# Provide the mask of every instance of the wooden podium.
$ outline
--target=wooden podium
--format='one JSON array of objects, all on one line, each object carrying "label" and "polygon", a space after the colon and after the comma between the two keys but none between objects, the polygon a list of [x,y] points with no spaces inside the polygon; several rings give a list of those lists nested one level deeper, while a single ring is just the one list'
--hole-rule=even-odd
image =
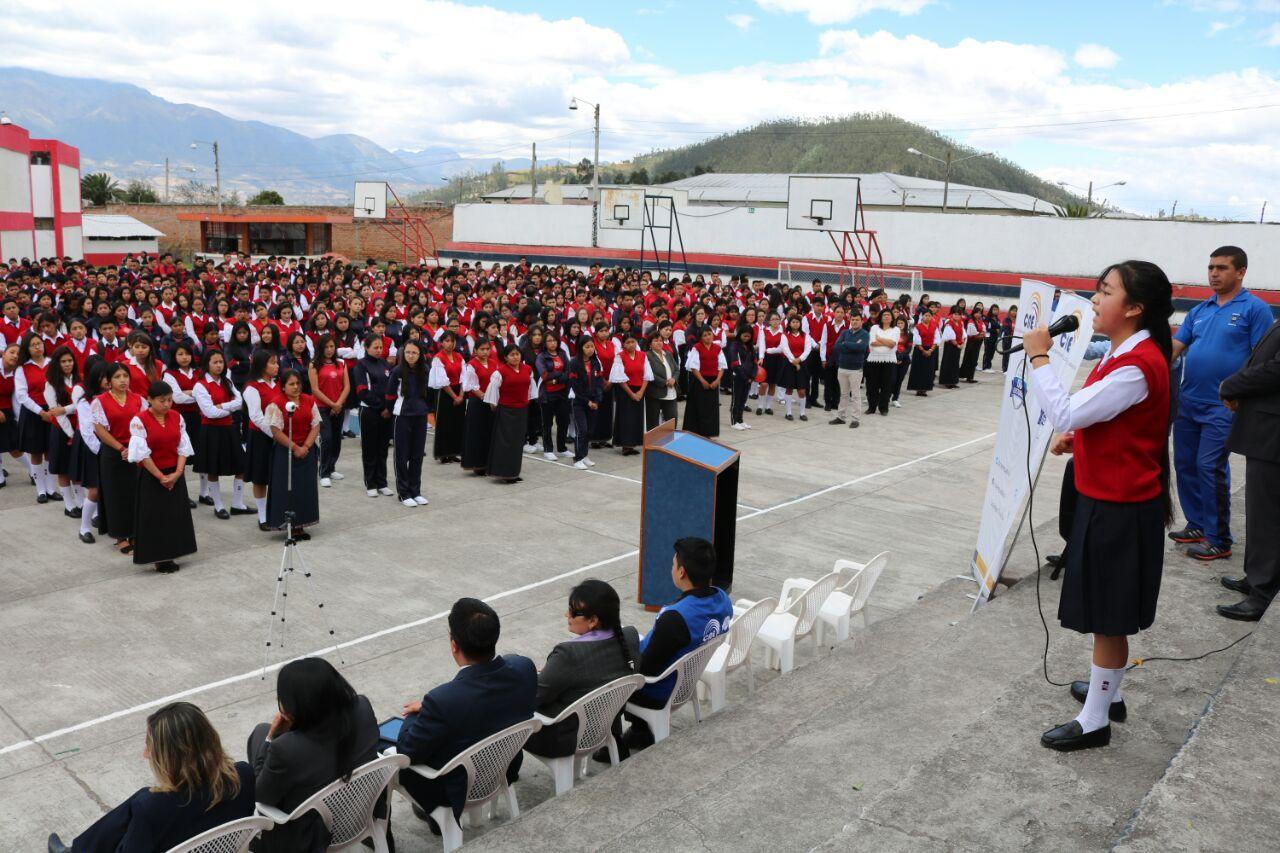
[{"label": "wooden podium", "polygon": [[647,432],[644,437],[638,600],[648,610],[655,611],[679,598],[679,591],[670,578],[674,541],[687,536],[698,536],[713,542],[717,555],[717,567],[713,582],[716,587],[726,588],[731,585],[733,574],[739,465],[739,453],[732,448],[696,434],[675,429],[675,420],[670,420]]}]

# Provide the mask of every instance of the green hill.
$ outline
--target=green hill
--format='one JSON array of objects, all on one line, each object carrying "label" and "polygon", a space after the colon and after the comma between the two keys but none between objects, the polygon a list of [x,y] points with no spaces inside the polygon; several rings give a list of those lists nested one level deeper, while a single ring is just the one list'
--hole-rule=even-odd
[{"label": "green hill", "polygon": [[[631,163],[601,167],[608,180],[642,170],[653,183],[664,183],[707,171],[755,173],[864,173],[887,172],[942,181],[945,169],[940,163],[907,153],[911,147],[942,158],[949,148],[957,160],[980,152],[959,144],[926,127],[886,114],[855,114],[848,117],[818,121],[775,120],[684,147],[637,156]],[[1062,205],[1082,204],[1084,200],[1000,157],[982,157],[952,166],[952,182],[1028,194]]]}]

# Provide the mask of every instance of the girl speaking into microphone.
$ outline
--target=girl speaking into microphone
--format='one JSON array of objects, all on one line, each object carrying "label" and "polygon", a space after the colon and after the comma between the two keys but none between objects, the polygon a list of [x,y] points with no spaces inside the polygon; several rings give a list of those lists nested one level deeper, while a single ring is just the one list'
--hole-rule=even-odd
[{"label": "girl speaking into microphone", "polygon": [[1108,745],[1111,721],[1126,718],[1119,691],[1128,658],[1128,637],[1153,624],[1162,573],[1165,528],[1172,517],[1167,439],[1170,413],[1171,284],[1162,270],[1150,262],[1129,260],[1109,267],[1099,278],[1093,299],[1095,332],[1109,337],[1112,347],[1093,369],[1080,392],[1068,395],[1050,364],[1051,337],[1044,326],[1028,332],[1022,341],[1031,368],[1031,386],[1057,434],[1050,449],[1056,454],[1074,453],[1074,481],[1080,497],[1065,556],[1066,564],[1058,616],[1064,628],[1094,635],[1091,673],[1087,688],[1077,681],[1070,692],[1085,705],[1077,718],[1042,734],[1042,745],[1062,752]]}]

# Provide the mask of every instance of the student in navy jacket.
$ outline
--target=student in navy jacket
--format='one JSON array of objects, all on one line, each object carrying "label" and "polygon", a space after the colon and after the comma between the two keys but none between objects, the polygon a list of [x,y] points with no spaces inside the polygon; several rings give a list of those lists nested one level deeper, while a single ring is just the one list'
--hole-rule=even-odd
[{"label": "student in navy jacket", "polygon": [[[448,618],[451,652],[460,669],[453,680],[430,690],[422,700],[405,704],[406,716],[397,741],[397,751],[410,757],[413,763],[439,768],[463,750],[512,725],[531,718],[536,707],[537,675],[533,661],[520,655],[496,656],[500,627],[497,614],[488,604],[473,598],[463,598],[454,603]],[[436,806],[451,805],[456,818],[461,815],[466,795],[466,774],[461,768],[440,779],[428,780],[412,772],[402,772],[398,783],[416,801],[415,814],[424,819]],[[518,753],[507,771],[508,782],[515,782],[522,759]],[[436,835],[439,829],[429,820]]]},{"label": "student in navy jacket", "polygon": [[[80,853],[147,853],[167,850],[219,825],[254,814],[255,782],[252,768],[244,762],[233,763],[223,749],[218,734],[198,706],[179,701],[160,709],[148,717],[145,754],[155,777],[155,785],[141,789],[97,821],[67,847],[55,833],[48,838],[48,851],[55,853],[71,850]],[[187,788],[188,780],[200,783]]]},{"label": "student in navy jacket", "polygon": [[595,465],[588,457],[588,447],[590,436],[594,431],[594,425],[606,392],[607,378],[602,362],[596,354],[595,339],[585,337],[580,341],[578,354],[570,363],[567,376],[569,388],[573,395],[572,404],[572,416],[575,429],[575,439],[574,460],[576,468],[584,469]]}]

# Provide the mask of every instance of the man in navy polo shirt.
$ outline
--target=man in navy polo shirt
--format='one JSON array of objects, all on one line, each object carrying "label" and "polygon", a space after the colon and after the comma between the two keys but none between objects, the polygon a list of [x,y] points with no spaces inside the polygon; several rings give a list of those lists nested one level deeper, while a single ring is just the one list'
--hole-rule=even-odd
[{"label": "man in navy polo shirt", "polygon": [[1174,462],[1180,504],[1187,523],[1184,529],[1168,534],[1173,541],[1192,545],[1187,555],[1206,562],[1231,556],[1229,450],[1225,447],[1233,416],[1218,397],[1222,380],[1239,370],[1273,322],[1272,312],[1262,300],[1242,288],[1247,266],[1247,254],[1239,247],[1225,246],[1212,252],[1208,269],[1213,297],[1189,310],[1173,342],[1173,358],[1185,353],[1178,412],[1173,426]]}]

